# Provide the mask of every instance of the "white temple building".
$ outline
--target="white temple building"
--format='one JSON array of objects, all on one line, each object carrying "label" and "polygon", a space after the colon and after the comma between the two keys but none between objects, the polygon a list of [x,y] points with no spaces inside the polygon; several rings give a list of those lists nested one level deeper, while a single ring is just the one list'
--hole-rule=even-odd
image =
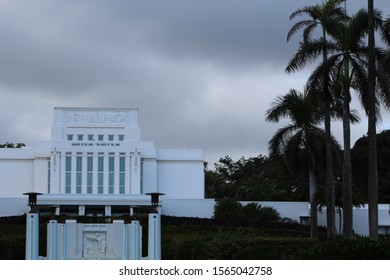
[{"label": "white temple building", "polygon": [[41,209],[55,207],[56,213],[73,213],[81,215],[110,215],[132,213],[141,207],[150,205],[150,196],[146,193],[157,192],[166,194],[160,199],[163,206],[160,211],[167,215],[209,217],[215,200],[205,200],[204,173],[204,161],[202,151],[193,149],[157,149],[152,141],[142,140],[139,124],[139,109],[82,108],[55,107],[54,112],[53,125],[51,131],[51,140],[38,142],[34,147],[28,147],[9,149],[0,149],[0,212],[2,216],[26,213],[26,192],[38,192],[43,194],[38,197],[38,204]]},{"label": "white temple building", "polygon": [[[165,193],[160,199],[159,212],[164,215],[192,217],[212,218],[215,199],[205,199],[205,187],[204,160],[202,151],[195,149],[157,149],[153,142],[142,140],[139,124],[139,109],[119,108],[79,108],[55,107],[50,140],[37,142],[34,147],[10,148],[0,149],[0,216],[20,215],[28,212],[27,196],[22,193],[33,192],[43,193],[38,198],[38,206],[41,212],[55,210],[57,214],[95,215],[106,216],[121,214],[130,214],[149,209],[151,199],[147,193]],[[257,203],[274,208],[283,216],[299,222],[302,217],[308,217],[310,211],[308,202],[286,202],[265,201]],[[368,235],[368,207],[354,208],[354,229],[357,234]],[[390,204],[379,205],[379,232],[388,234],[390,230]],[[318,214],[319,225],[326,225],[326,210]],[[337,224],[340,215],[336,215]]]}]

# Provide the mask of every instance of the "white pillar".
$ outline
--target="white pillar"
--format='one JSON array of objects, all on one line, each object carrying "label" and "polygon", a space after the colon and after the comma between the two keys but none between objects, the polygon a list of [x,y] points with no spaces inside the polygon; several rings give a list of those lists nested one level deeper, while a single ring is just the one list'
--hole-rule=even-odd
[{"label": "white pillar", "polygon": [[77,170],[76,172],[77,162],[77,155],[76,153],[72,153],[71,158],[71,189],[70,193],[75,194],[76,194],[76,176]]},{"label": "white pillar", "polygon": [[79,205],[78,208],[78,215],[81,216],[85,216],[85,206],[83,205]]},{"label": "white pillar", "polygon": [[131,194],[140,194],[141,192],[140,180],[141,170],[141,158],[139,153],[136,149],[135,152],[131,153],[131,159],[130,176],[131,184]]},{"label": "white pillar", "polygon": [[92,171],[93,169],[92,176],[93,176],[92,183],[93,181],[92,188],[92,192],[93,194],[97,194],[98,192],[98,159],[98,155],[99,154],[95,153],[93,155],[93,160],[92,167],[93,165]]},{"label": "white pillar", "polygon": [[105,206],[105,216],[111,216],[111,206]]},{"label": "white pillar", "polygon": [[119,172],[120,174],[119,165],[119,154],[117,153],[115,153],[114,158],[114,194],[119,194]]},{"label": "white pillar", "polygon": [[[57,173],[58,179],[60,183],[59,190],[60,190],[59,193],[66,193],[66,185],[65,187],[66,182],[65,177],[66,179],[66,154],[67,153],[63,152],[61,154],[60,152],[59,158],[60,166],[57,167]],[[63,176],[60,175],[63,174]]]},{"label": "white pillar", "polygon": [[36,213],[28,213],[27,215],[26,226],[26,254],[25,256],[26,260],[37,260],[39,256],[39,215]]},{"label": "white pillar", "polygon": [[104,161],[103,166],[104,166],[103,169],[103,194],[109,194],[109,188],[108,190],[109,180],[109,155],[105,153],[104,152],[103,163]]},{"label": "white pillar", "polygon": [[132,194],[131,191],[131,182],[130,184],[131,176],[131,158],[129,154],[127,153],[126,152],[125,161],[125,194]]},{"label": "white pillar", "polygon": [[153,260],[161,260],[161,217],[159,213],[152,213],[150,214],[149,215],[149,219],[148,223],[149,227],[148,232],[148,259]]},{"label": "white pillar", "polygon": [[132,221],[130,225],[130,231],[129,240],[130,238],[129,247],[129,259],[132,260],[140,260],[141,258],[141,229],[139,221]]},{"label": "white pillar", "polygon": [[53,260],[57,259],[58,251],[58,222],[55,220],[50,220],[47,226],[47,257],[49,260]]}]

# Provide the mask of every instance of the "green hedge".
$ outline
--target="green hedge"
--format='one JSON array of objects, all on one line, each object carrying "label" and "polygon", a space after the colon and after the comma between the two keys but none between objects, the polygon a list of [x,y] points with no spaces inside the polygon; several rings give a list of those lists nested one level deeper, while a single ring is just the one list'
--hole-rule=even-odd
[{"label": "green hedge", "polygon": [[377,241],[362,237],[356,237],[352,240],[344,239],[338,239],[331,242],[315,240],[299,236],[293,236],[291,232],[287,234],[281,229],[271,232],[268,230],[252,228],[198,227],[182,227],[177,226],[169,228],[163,233],[162,248],[162,255],[163,259],[199,260],[206,259],[234,260],[257,259],[281,260],[285,259],[306,260],[356,260],[367,259],[371,260],[390,259],[390,237],[383,236]]},{"label": "green hedge", "polygon": [[[288,259],[304,260],[349,259],[368,259],[373,260],[390,259],[390,236],[383,236],[377,241],[362,237],[356,237],[352,240],[340,239],[331,242],[312,240],[308,237],[308,228],[301,225],[288,223],[266,223],[258,224],[259,227],[236,227],[218,226],[208,219],[190,219],[170,217],[162,217],[162,259],[194,260],[217,259],[227,260],[232,259],[240,260],[251,259],[269,259],[273,260]],[[25,220],[23,216],[14,218],[0,219],[0,259],[25,259]],[[44,221],[40,226],[40,255],[45,255],[46,247],[46,225]],[[147,231],[146,226],[143,231],[143,243],[144,254],[146,254],[147,244]]]},{"label": "green hedge", "polygon": [[390,260],[390,236],[383,236],[376,241],[366,237],[356,237],[352,240],[344,239],[339,239],[332,242],[323,242],[319,243],[314,247],[307,249],[301,257],[305,259],[321,260],[325,259],[330,260]]},{"label": "green hedge", "polygon": [[25,236],[8,236],[0,235],[0,260],[21,260],[25,259]]},{"label": "green hedge", "polygon": [[169,259],[193,260],[214,259],[226,260],[233,259],[241,260],[250,259],[292,259],[298,255],[298,253],[318,242],[306,238],[300,239],[296,239],[285,237],[272,237],[266,232],[260,229],[242,228],[237,229],[229,228],[216,228],[213,230],[201,230],[197,227],[192,233],[179,230],[175,234],[167,233],[163,234],[162,247],[162,259]]}]

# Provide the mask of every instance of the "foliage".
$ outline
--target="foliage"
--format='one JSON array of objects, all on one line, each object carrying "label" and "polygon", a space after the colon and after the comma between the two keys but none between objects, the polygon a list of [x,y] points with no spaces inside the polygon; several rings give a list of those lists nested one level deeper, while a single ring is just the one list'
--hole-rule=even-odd
[{"label": "foliage", "polygon": [[205,170],[206,184],[206,197],[219,199],[224,198],[233,198],[238,200],[249,201],[305,201],[307,198],[307,178],[299,176],[292,177],[281,158],[271,158],[261,155],[255,157],[251,157],[247,159],[243,157],[235,162],[228,156],[222,158],[215,165],[215,170]]},{"label": "foliage", "polygon": [[[358,259],[390,259],[390,236],[383,236],[377,241],[368,238],[355,236],[353,240],[340,239],[330,242],[309,239],[309,227],[298,224],[277,222],[269,223],[263,223],[257,227],[230,227],[215,225],[211,219],[205,219],[162,216],[162,259],[169,260],[195,260],[218,259],[226,260],[267,259],[275,260],[286,259],[305,260],[320,259],[342,259],[347,260]],[[0,218],[0,259],[7,259],[20,260],[24,259],[25,241],[25,221],[21,217],[14,217]],[[45,228],[47,224],[41,223],[40,232]],[[40,252],[45,252],[45,248],[41,245]],[[247,208],[253,210],[254,204]],[[42,236],[41,240],[47,238]],[[322,234],[326,232],[322,229]]]},{"label": "foliage", "polygon": [[213,217],[215,221],[219,224],[224,225],[238,225],[241,221],[243,217],[242,206],[239,202],[232,198],[228,198],[221,200],[217,201],[217,202],[214,208],[214,215]]},{"label": "foliage", "polygon": [[[385,130],[378,134],[377,135],[377,152],[378,174],[378,195],[380,203],[390,203],[390,172],[389,174],[390,166],[390,130]],[[367,168],[368,156],[368,136],[363,136],[356,141],[351,153],[353,169],[352,168],[353,176],[353,181],[363,195],[363,200],[367,203],[368,184],[367,180],[368,172]]]},{"label": "foliage", "polygon": [[276,222],[280,220],[280,215],[274,208],[270,207],[263,207],[255,203],[250,203],[244,206],[243,206],[237,201],[231,198],[227,198],[222,200],[217,201],[214,210],[214,219],[215,223],[219,225],[230,226],[255,226],[263,222]]},{"label": "foliage", "polygon": [[13,235],[8,235],[0,234],[0,260],[21,260],[25,259],[25,236]]},{"label": "foliage", "polygon": [[364,260],[362,259],[371,260],[388,260],[390,257],[390,238],[387,236],[383,236],[378,240],[376,241],[367,237],[356,237],[353,239],[345,239],[341,238],[331,242],[321,242],[310,248],[307,248],[301,256],[302,259],[319,260]]},{"label": "foliage", "polygon": [[25,147],[25,144],[23,143],[18,143],[16,144],[7,142],[4,144],[0,144],[0,148],[20,148]]},{"label": "foliage", "polygon": [[223,227],[219,226],[168,226],[163,227],[162,252],[162,259],[199,260],[211,259],[232,260],[262,259],[279,260],[287,259],[300,260],[359,260],[364,259],[377,260],[390,258],[390,236],[383,236],[377,241],[364,237],[360,237],[356,236],[352,239],[337,238],[335,241],[325,241],[309,239],[309,228],[306,227],[305,236],[298,231],[292,231],[285,228],[286,224],[276,223],[277,227],[275,230],[264,228]]}]

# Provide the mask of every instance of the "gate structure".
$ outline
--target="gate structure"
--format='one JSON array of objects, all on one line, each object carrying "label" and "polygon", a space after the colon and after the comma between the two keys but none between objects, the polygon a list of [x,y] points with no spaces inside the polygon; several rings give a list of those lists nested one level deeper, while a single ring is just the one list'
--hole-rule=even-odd
[{"label": "gate structure", "polygon": [[26,259],[73,260],[122,260],[120,259],[137,260],[144,259],[157,260],[161,259],[161,218],[159,213],[153,213],[149,214],[148,229],[148,256],[142,257],[142,228],[139,221],[133,221],[129,224],[125,224],[123,220],[115,220],[111,223],[101,224],[97,224],[77,223],[77,221],[72,219],[66,220],[65,223],[59,223],[55,220],[50,220],[47,226],[47,258],[39,257],[39,216],[36,212],[27,214],[26,235]]}]

